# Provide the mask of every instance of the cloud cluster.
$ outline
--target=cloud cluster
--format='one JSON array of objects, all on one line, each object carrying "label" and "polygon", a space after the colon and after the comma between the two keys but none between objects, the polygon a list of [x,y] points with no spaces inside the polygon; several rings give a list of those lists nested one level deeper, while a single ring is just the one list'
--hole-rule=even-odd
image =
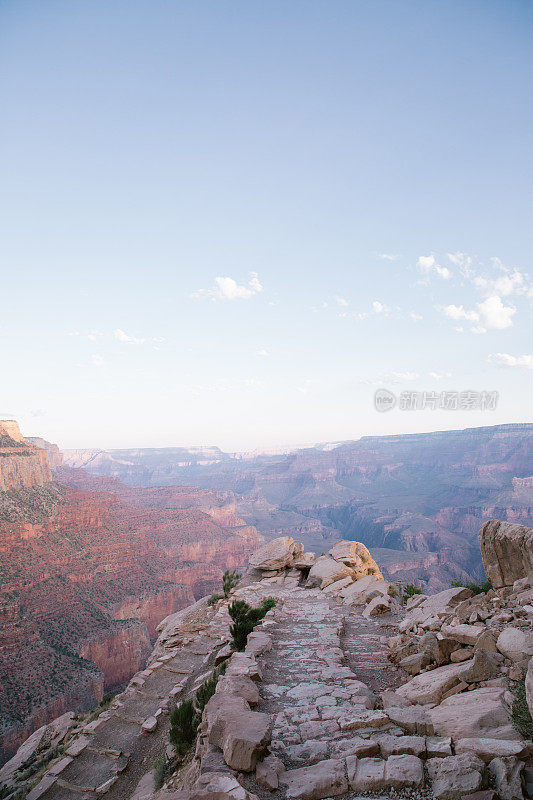
[{"label": "cloud cluster", "polygon": [[451,271],[438,263],[434,254],[431,254],[427,256],[419,256],[416,266],[418,270],[423,276],[423,278],[420,282],[424,284],[429,283],[430,278],[433,274],[444,280],[449,280],[452,275]]},{"label": "cloud cluster", "polygon": [[497,366],[504,367],[533,369],[533,354],[524,354],[520,356],[516,356],[506,353],[489,354],[488,361],[497,365]]},{"label": "cloud cluster", "polygon": [[246,284],[240,284],[235,280],[228,276],[217,276],[214,281],[214,286],[209,289],[200,289],[190,295],[195,299],[210,298],[214,300],[230,301],[239,299],[243,300],[248,299],[264,290],[256,272],[251,272],[249,280]]}]

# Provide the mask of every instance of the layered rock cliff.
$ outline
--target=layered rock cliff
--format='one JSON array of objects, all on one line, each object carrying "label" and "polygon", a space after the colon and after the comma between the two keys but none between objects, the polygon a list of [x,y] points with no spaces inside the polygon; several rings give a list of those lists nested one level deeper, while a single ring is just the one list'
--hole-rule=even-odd
[{"label": "layered rock cliff", "polygon": [[[304,542],[306,548],[321,552],[338,538],[358,539],[373,549],[386,550],[388,576],[417,581],[432,593],[448,587],[450,579],[470,580],[483,577],[477,533],[484,521],[493,517],[529,526],[533,525],[533,495],[530,487],[533,473],[533,425],[519,424],[422,434],[362,438],[355,442],[309,448],[279,455],[258,455],[250,459],[218,453],[209,464],[186,457],[172,448],[67,453],[67,464],[86,467],[92,474],[120,477],[130,484],[192,484],[235,494],[237,513],[268,539],[289,534]],[[418,562],[405,554],[424,553]]]},{"label": "layered rock cliff", "polygon": [[113,483],[111,491],[88,491],[43,480],[50,477],[45,451],[26,444],[14,426],[6,426],[2,439],[11,466],[1,474],[9,479],[10,491],[0,491],[0,755],[6,756],[37,727],[65,710],[94,707],[105,693],[125,683],[145,662],[160,620],[220,585],[223,570],[240,566],[260,541],[256,530],[237,517],[232,499],[199,489],[180,488],[171,493],[150,489],[124,491],[123,502],[119,482]]},{"label": "layered rock cliff", "polygon": [[44,485],[52,480],[51,473],[46,454],[44,450],[29,443],[21,436],[18,423],[12,420],[0,420],[0,492],[3,492]]}]

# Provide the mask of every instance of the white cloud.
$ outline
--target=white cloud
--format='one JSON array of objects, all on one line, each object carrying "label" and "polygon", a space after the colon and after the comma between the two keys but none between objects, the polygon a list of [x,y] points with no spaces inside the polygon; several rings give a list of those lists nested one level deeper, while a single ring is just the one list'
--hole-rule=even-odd
[{"label": "white cloud", "polygon": [[261,349],[257,351],[256,351],[255,355],[258,356],[265,357],[269,356],[269,352],[265,349]]},{"label": "white cloud", "polygon": [[458,252],[454,253],[448,253],[447,256],[451,263],[458,267],[463,276],[470,277],[472,273],[472,267],[473,259],[468,255],[462,252]]},{"label": "white cloud", "polygon": [[458,306],[453,304],[441,308],[442,313],[449,318],[457,321],[463,319],[473,322],[477,322],[479,319],[479,315],[476,311],[470,310],[466,310],[462,305]]},{"label": "white cloud", "polygon": [[521,367],[529,369],[533,369],[533,354],[524,354],[520,356],[516,356],[506,353],[496,353],[488,355],[488,361],[502,367]]},{"label": "white cloud", "polygon": [[375,385],[396,384],[413,381],[418,379],[421,377],[418,373],[410,371],[401,372],[395,371],[381,373],[374,378],[363,380],[360,382],[367,385]]},{"label": "white cloud", "polygon": [[99,367],[104,366],[105,362],[104,358],[99,354],[93,354],[91,357],[91,361],[94,366]]},{"label": "white cloud", "polygon": [[520,294],[527,291],[526,282],[526,276],[516,269],[495,279],[488,278],[481,276],[476,276],[473,281],[475,286],[485,295],[489,296],[494,295],[508,296],[514,294]]},{"label": "white cloud", "polygon": [[516,308],[509,306],[505,306],[499,296],[495,295],[488,298],[483,302],[476,305],[481,317],[482,321],[486,328],[498,329],[499,330],[505,329],[513,325],[512,317],[516,312]]},{"label": "white cloud", "polygon": [[442,279],[447,280],[451,278],[451,273],[449,269],[440,265],[437,261],[434,254],[431,254],[427,256],[420,256],[417,261],[417,267],[421,274],[425,276],[427,281],[432,273],[433,273]]},{"label": "white cloud", "polygon": [[388,314],[389,310],[388,306],[384,304],[379,301],[373,301],[372,305],[372,309],[375,314]]},{"label": "white cloud", "polygon": [[409,312],[409,317],[413,322],[417,322],[423,319],[422,315],[419,314],[415,312]]},{"label": "white cloud", "polygon": [[455,321],[465,320],[476,324],[471,327],[471,332],[477,334],[481,334],[485,333],[487,329],[502,330],[512,326],[513,325],[512,316],[516,313],[516,309],[512,306],[505,306],[499,296],[495,295],[488,298],[484,301],[475,305],[477,310],[471,309],[465,309],[463,305],[458,306],[453,304],[438,309],[447,317]]},{"label": "white cloud", "polygon": [[145,343],[146,339],[144,338],[138,338],[134,336],[128,334],[124,331],[120,329],[116,329],[114,332],[114,337],[119,341],[125,343],[132,344],[136,345]]},{"label": "white cloud", "polygon": [[346,299],[338,295],[334,297],[338,305],[342,307],[346,307],[350,304],[349,303]]},{"label": "white cloud", "polygon": [[390,261],[394,261],[398,259],[399,255],[398,254],[386,253],[378,253],[378,257],[381,259]]},{"label": "white cloud", "polygon": [[249,280],[247,284],[239,284],[232,278],[228,276],[217,276],[211,289],[201,289],[193,293],[191,297],[198,299],[206,297],[210,297],[217,300],[229,301],[239,299],[248,299],[254,295],[263,291],[263,287],[256,272],[251,272]]},{"label": "white cloud", "polygon": [[435,372],[431,371],[433,372],[429,372],[429,376],[438,381],[445,379],[448,379],[452,377],[452,374],[448,372],[440,373]]}]

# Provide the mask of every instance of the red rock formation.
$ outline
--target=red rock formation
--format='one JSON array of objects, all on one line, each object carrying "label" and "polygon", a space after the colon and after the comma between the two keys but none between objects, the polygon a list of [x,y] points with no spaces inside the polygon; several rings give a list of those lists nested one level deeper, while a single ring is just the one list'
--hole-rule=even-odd
[{"label": "red rock formation", "polygon": [[[222,570],[242,565],[259,542],[257,531],[237,517],[231,495],[181,487],[174,490],[130,489],[113,480],[104,487],[113,491],[86,492],[74,487],[33,484],[0,495],[0,746],[5,757],[38,726],[65,710],[92,707],[105,691],[122,684],[143,665],[160,619],[186,606],[221,583]],[[19,450],[38,453],[36,463],[46,463],[46,453],[21,442]],[[63,477],[82,485],[85,478],[65,472]],[[29,458],[23,451],[8,455],[12,461]],[[29,475],[18,466],[9,474]],[[19,446],[8,443],[12,451]]]},{"label": "red rock formation", "polygon": [[0,492],[41,486],[52,480],[52,478],[45,451],[26,442],[22,436],[17,422],[10,420],[0,420]]}]

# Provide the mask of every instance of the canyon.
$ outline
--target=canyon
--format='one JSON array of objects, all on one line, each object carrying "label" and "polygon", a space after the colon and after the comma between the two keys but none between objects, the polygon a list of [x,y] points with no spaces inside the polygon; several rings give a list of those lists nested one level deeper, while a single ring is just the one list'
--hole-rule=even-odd
[{"label": "canyon", "polygon": [[[259,542],[257,530],[239,518],[230,494],[196,488],[152,489],[123,487],[118,480],[105,482],[62,465],[62,456],[53,445],[34,439],[45,448],[25,441],[14,421],[4,421],[0,423],[0,643],[0,755],[5,760],[31,732],[65,710],[91,709],[108,693],[123,685],[147,660],[160,620],[220,585],[223,570],[240,566]],[[46,453],[51,454],[56,476],[52,476]]]},{"label": "canyon", "polygon": [[253,526],[268,540],[287,533],[301,540],[309,550],[322,552],[337,538],[358,539],[371,547],[389,578],[415,582],[428,592],[447,588],[451,580],[483,579],[483,572],[476,532],[484,521],[493,517],[526,525],[533,524],[533,424],[512,424],[455,431],[362,438],[356,441],[319,445],[282,454],[245,456],[221,452],[218,448],[186,450],[182,448],[65,451],[65,463],[100,477],[117,478],[129,486],[171,486],[192,484],[208,490],[232,493],[239,516]]},{"label": "canyon", "polygon": [[[267,542],[251,555],[244,576],[227,598],[204,598],[162,620],[149,662],[109,704],[90,715],[65,714],[37,731],[0,771],[5,797],[29,800],[214,800],[322,800],[333,797],[426,800],[520,800],[533,797],[533,630],[533,529],[492,519],[479,532],[480,549],[493,589],[455,586],[434,595],[411,594],[403,584],[386,581],[372,555],[360,541],[338,541],[318,559],[287,535]],[[263,614],[241,642],[231,626],[239,617],[238,607],[257,608],[267,603]],[[183,721],[194,703],[199,714],[191,730]],[[185,745],[175,732],[188,732]]]}]

